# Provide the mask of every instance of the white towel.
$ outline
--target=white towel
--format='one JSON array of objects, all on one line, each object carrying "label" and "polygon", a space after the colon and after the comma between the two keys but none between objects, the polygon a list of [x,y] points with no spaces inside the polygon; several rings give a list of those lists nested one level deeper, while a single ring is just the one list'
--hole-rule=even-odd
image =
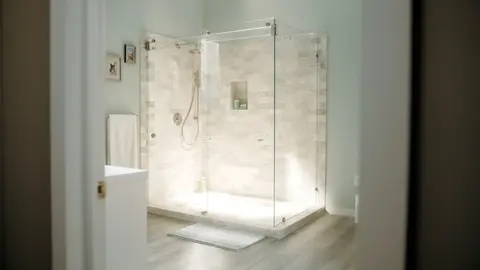
[{"label": "white towel", "polygon": [[139,156],[138,133],[137,116],[129,114],[110,114],[107,121],[107,165],[134,168],[139,168]]}]

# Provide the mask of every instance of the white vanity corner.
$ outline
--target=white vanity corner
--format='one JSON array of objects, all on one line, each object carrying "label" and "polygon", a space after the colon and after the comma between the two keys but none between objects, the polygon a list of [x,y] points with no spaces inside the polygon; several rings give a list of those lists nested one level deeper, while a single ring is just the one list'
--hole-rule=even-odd
[{"label": "white vanity corner", "polygon": [[144,170],[112,166],[105,166],[105,204],[106,270],[121,270],[144,269],[147,256],[147,182],[148,172]]}]

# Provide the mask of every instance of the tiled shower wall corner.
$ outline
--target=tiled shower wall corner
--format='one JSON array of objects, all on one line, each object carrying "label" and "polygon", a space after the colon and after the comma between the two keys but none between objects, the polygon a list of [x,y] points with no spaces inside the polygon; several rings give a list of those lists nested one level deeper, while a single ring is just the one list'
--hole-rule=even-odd
[{"label": "tiled shower wall corner", "polygon": [[277,199],[296,202],[306,206],[311,206],[317,204],[324,206],[325,190],[326,146],[326,36],[319,37],[312,34],[304,34],[287,37],[277,37],[276,44],[276,72],[275,99],[276,105],[275,132],[276,136],[275,147],[275,189]]},{"label": "tiled shower wall corner", "polygon": [[[324,204],[325,189],[326,113],[326,36],[319,37],[307,34],[288,37],[277,37],[275,47],[275,60],[273,38],[257,39],[249,39],[226,42],[218,44],[218,67],[207,73],[204,86],[208,96],[207,113],[208,120],[205,130],[207,145],[207,158],[209,190],[241,195],[273,199],[273,188],[277,200],[291,201],[311,206],[317,201],[320,205]],[[248,88],[248,110],[232,110],[231,82],[247,82]],[[275,156],[275,179],[274,176],[274,154]],[[318,51],[318,61],[316,55]]]}]

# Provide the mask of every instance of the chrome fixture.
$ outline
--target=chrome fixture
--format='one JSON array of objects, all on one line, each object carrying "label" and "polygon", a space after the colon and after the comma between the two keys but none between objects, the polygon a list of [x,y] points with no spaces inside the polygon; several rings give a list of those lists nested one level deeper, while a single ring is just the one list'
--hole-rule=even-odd
[{"label": "chrome fixture", "polygon": [[156,39],[151,39],[153,40],[149,40],[145,41],[144,46],[147,51],[155,50],[155,46],[154,48],[153,43],[157,42],[156,41]]},{"label": "chrome fixture", "polygon": [[177,112],[178,113],[175,113],[173,117],[173,121],[177,126],[181,125],[182,121],[182,116],[181,114]]}]

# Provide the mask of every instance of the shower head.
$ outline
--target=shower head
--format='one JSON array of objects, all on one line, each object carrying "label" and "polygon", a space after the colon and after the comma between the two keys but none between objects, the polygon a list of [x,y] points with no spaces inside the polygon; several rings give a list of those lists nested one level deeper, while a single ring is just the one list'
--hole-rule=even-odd
[{"label": "shower head", "polygon": [[[192,49],[188,51],[190,55],[196,54],[200,54],[201,52],[199,48],[199,44],[193,44],[195,45],[194,49]],[[185,46],[194,45],[191,43],[186,43],[182,44],[178,43],[175,43],[175,47],[178,49],[183,48],[181,47]]]}]

